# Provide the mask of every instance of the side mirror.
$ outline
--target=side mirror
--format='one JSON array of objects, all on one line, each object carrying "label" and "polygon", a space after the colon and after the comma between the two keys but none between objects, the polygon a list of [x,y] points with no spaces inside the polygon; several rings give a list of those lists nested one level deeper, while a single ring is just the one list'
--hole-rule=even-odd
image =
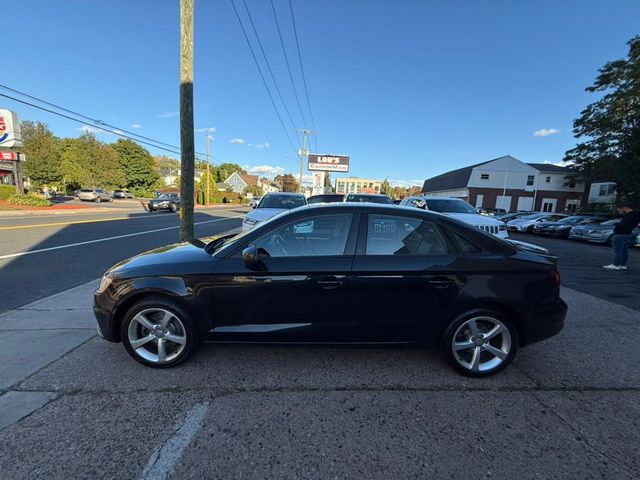
[{"label": "side mirror", "polygon": [[251,245],[242,250],[242,254],[241,254],[244,265],[248,268],[254,268],[259,262],[257,249],[256,249],[255,245]]},{"label": "side mirror", "polygon": [[257,207],[257,203],[252,203],[251,205],[253,209],[256,209]]}]

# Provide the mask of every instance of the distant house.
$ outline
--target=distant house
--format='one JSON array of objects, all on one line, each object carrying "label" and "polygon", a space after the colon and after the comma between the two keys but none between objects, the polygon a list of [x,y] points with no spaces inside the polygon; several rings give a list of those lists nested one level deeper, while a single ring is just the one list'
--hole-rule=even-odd
[{"label": "distant house", "polygon": [[243,174],[234,172],[223,182],[217,185],[218,190],[226,190],[230,188],[236,193],[242,194],[248,186],[258,186],[265,193],[280,191],[278,187],[275,183],[271,182],[266,179],[262,179],[257,175]]},{"label": "distant house", "polygon": [[[168,186],[173,185],[177,182],[181,174],[181,170],[178,168],[160,168],[159,171],[160,176],[163,183]],[[199,182],[203,175],[203,171],[198,169],[194,170],[194,178],[195,182]]]},{"label": "distant house", "polygon": [[507,210],[542,211],[554,212],[573,211],[586,206],[585,185],[576,181],[572,169],[551,164],[525,163],[508,155],[442,174],[425,180],[422,192],[428,196],[449,196],[461,198],[478,208],[502,208]]}]

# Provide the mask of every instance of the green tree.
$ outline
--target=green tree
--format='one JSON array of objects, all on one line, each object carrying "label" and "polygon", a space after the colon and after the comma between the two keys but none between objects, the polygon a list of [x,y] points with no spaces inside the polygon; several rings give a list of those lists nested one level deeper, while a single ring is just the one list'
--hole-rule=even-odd
[{"label": "green tree", "polygon": [[394,190],[387,178],[385,178],[381,184],[380,191],[381,194],[386,195],[392,197],[394,194]]},{"label": "green tree", "polygon": [[264,193],[261,187],[257,185],[248,185],[244,190],[243,194],[250,194],[254,196],[262,196]]},{"label": "green tree", "polygon": [[234,163],[223,163],[216,167],[215,166],[216,180],[218,182],[222,182],[226,181],[229,176],[236,172],[240,174],[243,174],[247,172],[239,165]]},{"label": "green tree", "polygon": [[100,187],[112,188],[124,185],[124,176],[115,150],[100,141],[90,133],[86,133],[79,137],[72,139],[65,139],[61,144],[61,171],[68,183],[72,185],[96,188]]},{"label": "green tree", "polygon": [[[199,182],[197,183],[196,188],[200,193],[198,196],[198,201],[202,204],[206,204],[206,191],[207,179],[206,166],[204,172]],[[215,200],[215,192],[217,191],[216,182],[216,178],[212,171],[212,168],[210,168],[209,181],[209,202],[214,204]]]},{"label": "green tree", "polygon": [[164,169],[180,169],[180,161],[170,157],[162,155],[154,156],[153,159],[156,166],[157,170]]},{"label": "green tree", "polygon": [[128,139],[119,139],[116,143],[110,145],[117,155],[119,164],[124,176],[124,186],[135,191],[149,193],[157,186],[160,175],[155,169],[154,164],[154,159],[148,151],[133,141]]},{"label": "green tree", "polygon": [[605,93],[599,100],[587,106],[573,125],[573,132],[575,137],[583,140],[565,154],[564,160],[573,162],[573,168],[581,179],[587,182],[599,179],[617,182],[617,191],[619,196],[635,197],[636,201],[640,198],[640,36],[636,36],[628,42],[629,52],[626,58],[609,62],[599,69],[595,82],[585,90],[590,93]]},{"label": "green tree", "polygon": [[281,191],[286,192],[297,192],[299,185],[295,178],[292,174],[286,174],[282,175],[276,175],[274,182],[280,185]]},{"label": "green tree", "polygon": [[60,168],[61,163],[58,140],[44,123],[39,122],[35,123],[31,121],[23,121],[21,124],[21,132],[23,143],[22,151],[26,156],[26,160],[23,165],[23,172],[33,185],[38,186],[48,185],[59,183],[62,179],[62,174]]}]

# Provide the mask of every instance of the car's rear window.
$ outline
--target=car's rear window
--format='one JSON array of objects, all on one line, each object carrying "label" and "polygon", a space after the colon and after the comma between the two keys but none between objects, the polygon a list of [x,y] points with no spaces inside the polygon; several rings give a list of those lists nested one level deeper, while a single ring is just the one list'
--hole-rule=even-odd
[{"label": "car's rear window", "polygon": [[302,206],[306,204],[306,199],[301,195],[270,195],[263,198],[257,208],[291,209],[296,208]]}]

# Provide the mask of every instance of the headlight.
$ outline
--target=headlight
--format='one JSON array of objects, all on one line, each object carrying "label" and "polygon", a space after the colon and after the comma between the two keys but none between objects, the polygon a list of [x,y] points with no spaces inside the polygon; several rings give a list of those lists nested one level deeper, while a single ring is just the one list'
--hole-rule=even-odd
[{"label": "headlight", "polygon": [[252,218],[245,218],[244,223],[245,223],[249,225],[254,225],[259,222],[258,221]]},{"label": "headlight", "polygon": [[99,286],[95,293],[103,293],[109,286],[113,281],[113,277],[110,276],[106,274],[105,273],[102,278]]}]

